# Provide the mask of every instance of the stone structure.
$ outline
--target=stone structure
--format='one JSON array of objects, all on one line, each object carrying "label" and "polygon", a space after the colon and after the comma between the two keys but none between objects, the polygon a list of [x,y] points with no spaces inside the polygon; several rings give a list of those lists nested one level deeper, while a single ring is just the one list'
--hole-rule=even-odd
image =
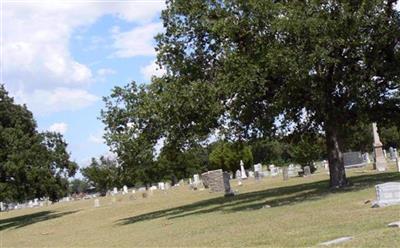
[{"label": "stone structure", "polygon": [[128,188],[125,184],[123,187],[123,194],[127,194],[128,192]]},{"label": "stone structure", "polygon": [[373,204],[373,207],[380,207],[384,206],[400,204],[400,183],[398,182],[389,182],[387,183],[379,184],[375,186],[376,190],[376,200]]},{"label": "stone structure", "polygon": [[164,182],[159,182],[158,184],[158,188],[161,190],[165,190],[165,186]]},{"label": "stone structure", "polygon": [[246,179],[247,177],[246,172],[244,168],[244,164],[242,160],[240,160],[241,174],[241,179]]},{"label": "stone structure", "polygon": [[286,166],[282,168],[283,180],[288,180],[289,178],[289,170],[287,166]]},{"label": "stone structure", "polygon": [[303,168],[304,172],[304,176],[310,176],[311,175],[311,171],[310,166],[306,166]]},{"label": "stone structure", "polygon": [[241,179],[241,174],[240,170],[237,170],[235,174],[236,179],[240,179],[239,180]]},{"label": "stone structure", "polygon": [[380,141],[376,123],[374,123],[372,124],[373,128],[373,133],[374,141],[373,145],[374,149],[374,169],[378,170],[379,171],[386,171],[387,169],[387,163],[384,154],[383,155],[382,145],[381,141]]},{"label": "stone structure", "polygon": [[362,152],[344,152],[343,155],[344,166],[347,168],[351,168],[362,167],[366,165],[364,161],[364,159],[361,153]]},{"label": "stone structure", "polygon": [[229,173],[221,171],[223,170],[222,169],[216,170],[206,172],[201,175],[204,183],[205,181],[209,189],[213,192],[224,192],[226,196],[231,195],[232,195],[232,192],[230,186],[230,182],[229,184],[230,177]]},{"label": "stone structure", "polygon": [[397,171],[400,172],[400,159],[397,155],[396,160]]},{"label": "stone structure", "polygon": [[115,186],[113,189],[113,194],[118,194],[118,190]]}]

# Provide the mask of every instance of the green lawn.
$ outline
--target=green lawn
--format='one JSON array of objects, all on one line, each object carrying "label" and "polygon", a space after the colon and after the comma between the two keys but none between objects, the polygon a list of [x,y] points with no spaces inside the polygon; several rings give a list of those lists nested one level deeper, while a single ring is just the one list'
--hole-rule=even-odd
[{"label": "green lawn", "polygon": [[225,198],[220,194],[210,193],[206,191],[190,191],[188,186],[177,187],[165,192],[155,191],[153,195],[143,199],[139,193],[134,194],[136,199],[132,199],[131,194],[117,197],[117,201],[113,203],[110,197],[100,198],[101,207],[94,208],[93,200],[88,200],[60,203],[47,207],[19,210],[1,213],[0,222],[1,247],[134,247],[153,246],[186,247],[190,246],[215,247],[271,246],[282,247],[315,246],[322,242],[345,236],[353,236],[353,240],[341,244],[342,247],[400,247],[400,228],[388,228],[387,223],[400,220],[400,205],[381,208],[371,208],[371,203],[364,203],[375,199],[375,184],[390,181],[400,181],[400,173],[395,172],[393,164],[390,171],[385,173],[377,173],[369,169],[355,169],[347,171],[354,185],[348,189],[334,192],[328,190],[328,175],[322,171],[308,178],[292,178],[288,181],[283,181],[281,176],[274,178],[266,178],[259,183],[248,179],[240,188],[235,180],[231,181],[233,188],[239,191],[235,197]]}]

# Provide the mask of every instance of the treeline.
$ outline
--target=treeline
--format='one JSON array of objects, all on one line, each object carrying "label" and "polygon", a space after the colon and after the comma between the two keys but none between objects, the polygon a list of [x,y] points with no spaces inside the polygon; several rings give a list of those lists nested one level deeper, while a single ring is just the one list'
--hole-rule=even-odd
[{"label": "treeline", "polygon": [[13,98],[9,97],[4,85],[0,84],[0,202],[10,203],[11,202],[23,202],[27,200],[35,198],[48,197],[53,201],[65,196],[69,193],[69,183],[68,178],[73,176],[78,168],[77,163],[70,161],[70,156],[66,149],[68,145],[61,134],[52,132],[38,132],[36,123],[32,114],[25,105],[22,106],[14,103]]}]

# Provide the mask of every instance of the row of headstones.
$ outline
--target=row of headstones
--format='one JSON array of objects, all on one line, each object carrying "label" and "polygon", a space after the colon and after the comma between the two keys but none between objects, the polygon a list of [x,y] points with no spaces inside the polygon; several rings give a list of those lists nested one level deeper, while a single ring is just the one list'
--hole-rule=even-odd
[{"label": "row of headstones", "polygon": [[53,203],[47,199],[49,198],[41,199],[36,198],[33,200],[29,200],[28,202],[22,203],[11,203],[5,204],[7,203],[0,202],[0,211],[16,210],[20,209],[31,208],[47,206]]},{"label": "row of headstones", "polygon": [[[159,182],[156,187],[156,185],[151,186],[147,190],[146,187],[140,187],[132,189],[131,190],[131,191],[133,194],[137,192],[135,191],[142,192],[149,190],[151,191],[159,189],[160,190],[167,190],[171,188],[171,184],[168,182]],[[125,184],[120,191],[119,191],[117,187],[114,187],[112,191],[108,193],[111,195],[116,195],[122,193],[120,194],[124,195],[129,193],[129,190],[127,186]]]}]

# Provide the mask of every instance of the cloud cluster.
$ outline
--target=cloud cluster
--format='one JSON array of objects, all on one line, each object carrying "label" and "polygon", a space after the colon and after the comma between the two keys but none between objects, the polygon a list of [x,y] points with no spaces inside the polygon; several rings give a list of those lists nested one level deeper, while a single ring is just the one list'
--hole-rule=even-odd
[{"label": "cloud cluster", "polygon": [[97,97],[88,92],[88,86],[101,78],[116,72],[106,68],[93,72],[90,67],[76,60],[72,55],[69,49],[71,36],[76,29],[88,27],[101,17],[107,15],[112,15],[137,26],[128,32],[121,32],[116,28],[113,34],[115,52],[113,56],[122,57],[129,57],[143,55],[153,55],[152,39],[155,34],[160,31],[161,25],[152,21],[164,7],[163,1],[103,3],[99,2],[70,2],[59,0],[55,0],[50,3],[42,4],[38,2],[4,2],[3,7],[3,41],[2,45],[3,53],[3,80],[12,95],[16,96],[16,100],[27,105],[39,114],[78,109],[85,107],[96,101]]},{"label": "cloud cluster", "polygon": [[48,129],[48,131],[53,132],[57,132],[64,135],[66,132],[68,128],[68,125],[66,123],[60,122],[62,123],[55,123],[51,125]]}]

